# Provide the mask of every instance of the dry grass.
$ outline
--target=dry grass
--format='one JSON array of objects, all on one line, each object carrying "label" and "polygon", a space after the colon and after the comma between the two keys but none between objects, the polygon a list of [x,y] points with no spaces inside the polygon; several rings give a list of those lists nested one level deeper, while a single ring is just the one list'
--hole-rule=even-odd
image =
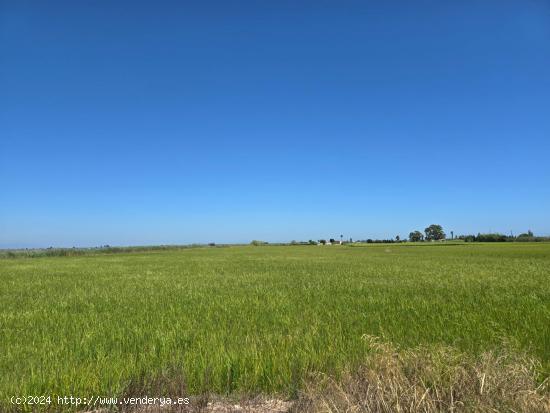
[{"label": "dry grass", "polygon": [[505,350],[498,353],[488,352],[475,359],[450,348],[419,348],[407,351],[398,351],[390,345],[382,343],[372,336],[364,337],[374,354],[358,371],[346,373],[339,379],[317,374],[308,383],[298,402],[292,407],[292,412],[311,413],[424,412],[550,412],[550,392],[548,379],[542,381],[537,376],[540,366],[532,359],[515,351]]}]

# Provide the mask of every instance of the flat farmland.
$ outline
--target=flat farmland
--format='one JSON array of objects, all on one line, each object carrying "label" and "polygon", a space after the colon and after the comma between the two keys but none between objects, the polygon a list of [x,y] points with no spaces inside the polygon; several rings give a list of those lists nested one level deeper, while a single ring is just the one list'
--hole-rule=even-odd
[{"label": "flat farmland", "polygon": [[157,376],[182,378],[190,395],[208,391],[218,394],[245,393],[295,395],[311,372],[320,372],[335,375],[360,364],[370,355],[365,336],[374,336],[401,349],[423,346],[449,346],[472,356],[507,345],[528,354],[541,363],[540,372],[547,375],[550,370],[550,243],[506,243],[343,245],[338,246],[242,246],[180,249],[111,254],[92,254],[72,257],[0,258],[0,399],[4,405],[12,395],[122,395],[137,379],[144,383]]}]

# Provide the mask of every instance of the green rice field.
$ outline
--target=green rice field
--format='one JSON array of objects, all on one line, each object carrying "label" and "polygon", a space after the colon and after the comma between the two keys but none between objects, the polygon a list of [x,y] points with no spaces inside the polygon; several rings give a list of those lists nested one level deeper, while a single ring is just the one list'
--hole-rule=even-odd
[{"label": "green rice field", "polygon": [[361,362],[369,353],[363,335],[377,336],[403,349],[423,344],[448,345],[473,355],[508,343],[541,361],[544,375],[550,371],[550,243],[496,243],[432,244],[342,245],[338,246],[243,246],[177,249],[110,254],[91,254],[72,257],[0,258],[0,411],[12,395],[121,395],[134,380],[172,374],[184,378],[189,395],[207,390],[221,395],[245,392],[293,396],[310,372],[336,374]]}]

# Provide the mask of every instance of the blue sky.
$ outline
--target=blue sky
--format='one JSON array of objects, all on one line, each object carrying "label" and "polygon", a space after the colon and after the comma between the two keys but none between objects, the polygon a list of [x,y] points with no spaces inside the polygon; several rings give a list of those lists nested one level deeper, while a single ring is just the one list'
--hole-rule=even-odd
[{"label": "blue sky", "polygon": [[492,231],[550,233],[550,5],[547,1],[379,2],[327,1],[74,2],[0,1],[0,247],[125,245],[215,242],[281,241],[339,236],[358,238],[391,237],[438,222],[454,234]]}]

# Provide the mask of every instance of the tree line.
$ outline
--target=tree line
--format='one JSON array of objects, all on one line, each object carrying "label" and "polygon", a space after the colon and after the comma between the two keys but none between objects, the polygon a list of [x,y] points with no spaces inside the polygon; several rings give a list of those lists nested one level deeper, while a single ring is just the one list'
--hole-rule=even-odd
[{"label": "tree line", "polygon": [[[451,230],[451,239],[461,240],[465,242],[533,242],[550,241],[550,237],[535,236],[531,230],[516,236],[512,235],[507,235],[499,233],[479,233],[476,235],[459,235],[456,238]],[[424,233],[417,230],[409,233],[409,242],[437,241],[446,239],[446,235],[441,225],[433,224],[424,230]]]},{"label": "tree line", "polygon": [[[450,231],[450,240],[458,240],[466,242],[533,242],[550,241],[550,237],[546,236],[535,236],[531,230],[516,236],[497,233],[483,233],[455,236],[453,231]],[[425,228],[423,232],[416,230],[410,232],[408,238],[402,240],[398,234],[395,238],[385,239],[361,239],[354,241],[357,243],[390,243],[413,242],[428,242],[443,241],[447,239],[447,235],[441,225],[437,224],[432,224]],[[305,245],[350,244],[354,242],[351,238],[344,240],[342,234],[339,239],[331,238],[328,240],[324,239],[304,241],[296,241],[294,240],[289,243],[270,244],[273,245]],[[257,246],[260,245],[267,245],[267,242],[254,240],[250,243]]]},{"label": "tree line", "polygon": [[457,238],[462,240],[466,242],[535,242],[550,241],[550,237],[540,236],[535,236],[531,230],[530,230],[525,233],[522,233],[516,236],[512,235],[507,235],[499,233],[489,233],[483,234],[479,233],[476,235],[461,235]]}]

